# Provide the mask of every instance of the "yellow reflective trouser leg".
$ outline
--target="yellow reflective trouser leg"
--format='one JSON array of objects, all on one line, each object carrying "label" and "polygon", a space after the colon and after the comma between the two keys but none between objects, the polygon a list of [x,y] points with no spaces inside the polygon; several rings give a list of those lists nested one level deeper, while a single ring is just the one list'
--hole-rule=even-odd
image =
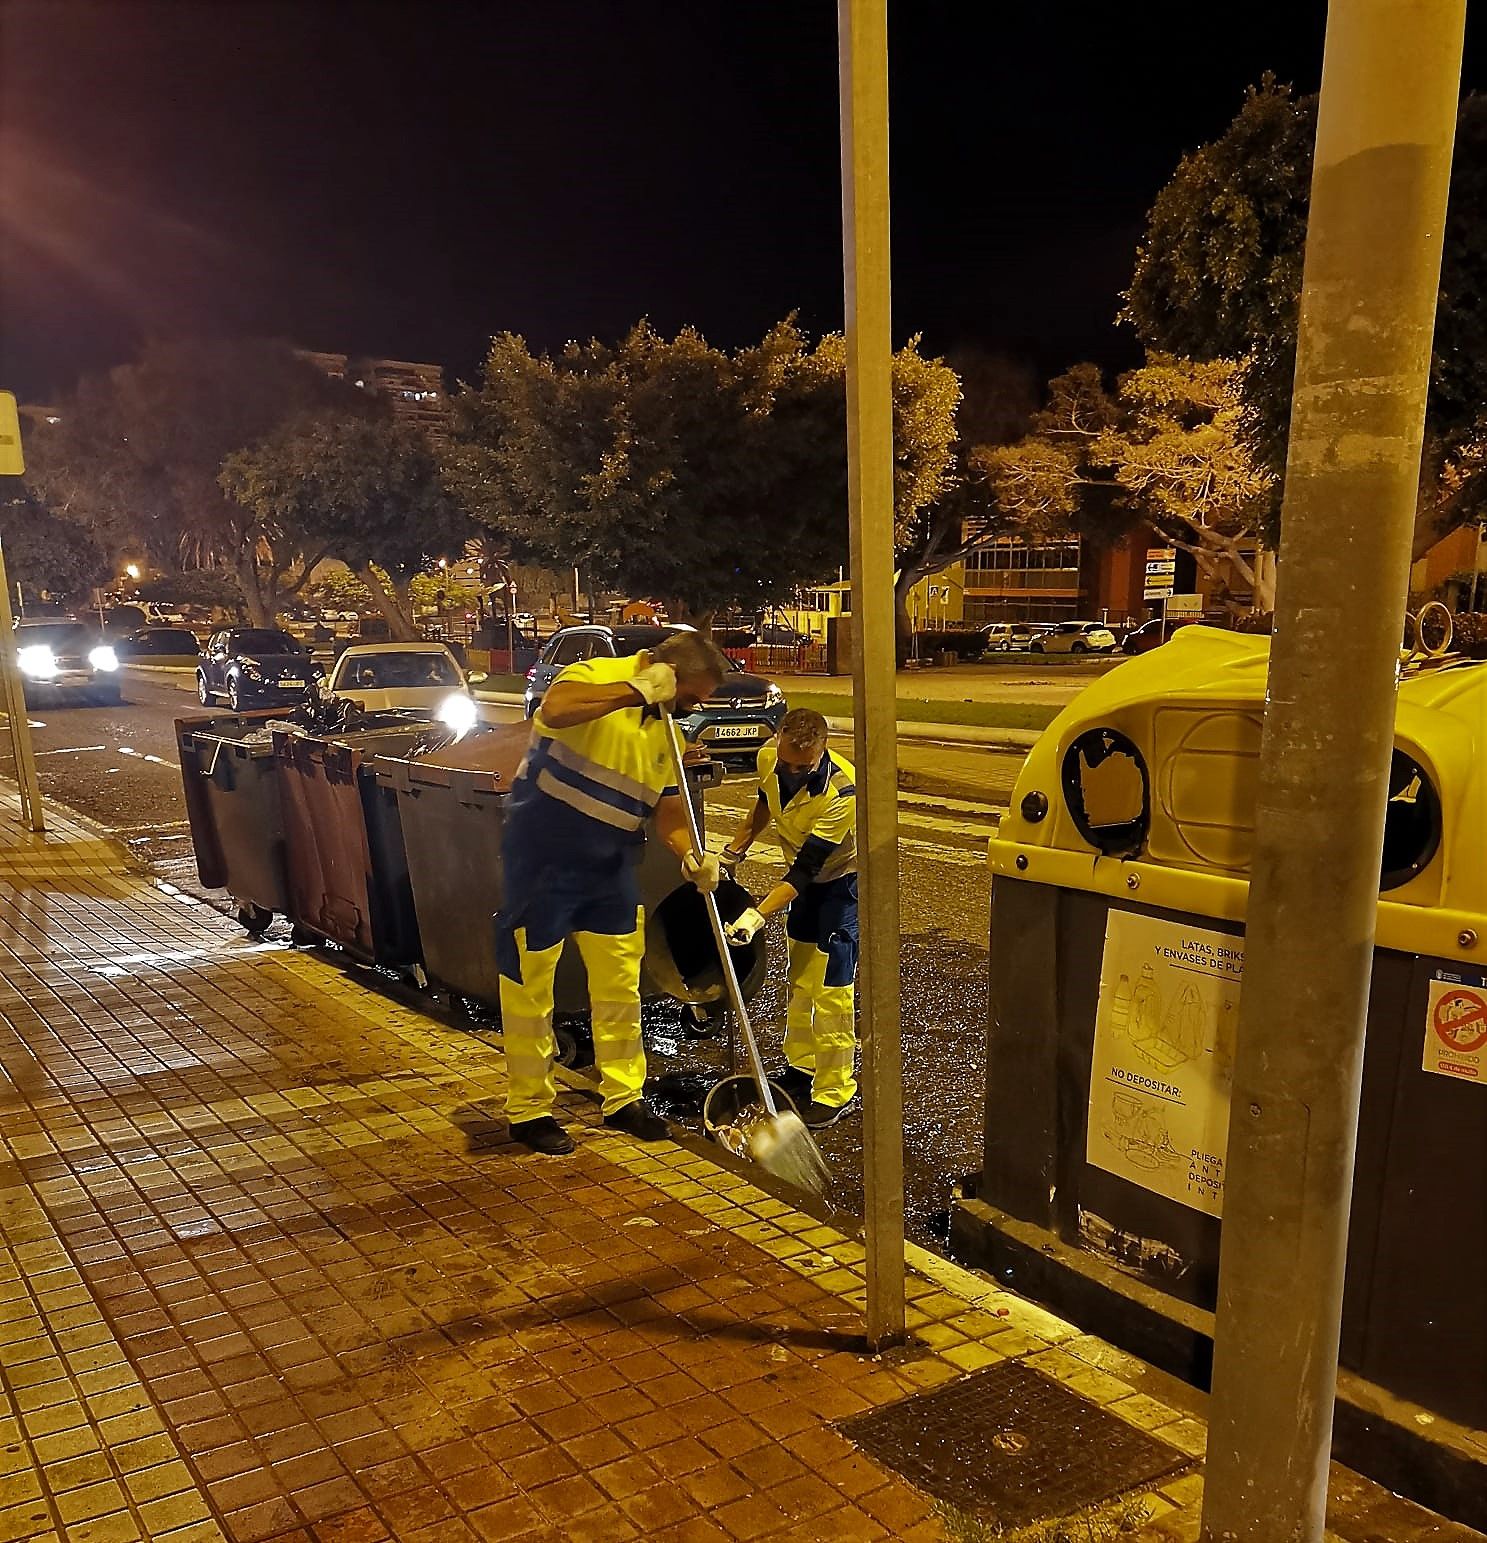
[{"label": "yellow reflective trouser leg", "polygon": [[518,929],[514,935],[522,974],[519,982],[502,975],[499,982],[502,1026],[508,1077],[507,1114],[513,1124],[551,1114],[556,1100],[556,1085],[552,1070],[556,1047],[552,1029],[555,974],[563,946],[561,942],[544,951],[528,950],[525,929]]},{"label": "yellow reflective trouser leg", "polygon": [[821,985],[815,997],[813,1026],[816,1062],[812,1093],[813,1101],[835,1108],[841,1108],[853,1098],[857,1090],[854,1073],[855,1034],[854,1011],[854,986],[850,983],[839,987]]},{"label": "yellow reflective trouser leg", "polygon": [[816,1069],[816,1042],[813,1029],[816,999],[823,986],[828,957],[813,943],[790,938],[788,942],[788,991],[786,1026],[783,1049],[787,1064],[798,1070],[813,1074]]},{"label": "yellow reflective trouser leg", "polygon": [[603,1114],[610,1115],[642,1097],[647,1069],[641,1029],[640,970],[645,947],[641,913],[638,908],[635,931],[621,935],[581,932],[573,934],[587,972],[596,1063],[600,1076]]}]

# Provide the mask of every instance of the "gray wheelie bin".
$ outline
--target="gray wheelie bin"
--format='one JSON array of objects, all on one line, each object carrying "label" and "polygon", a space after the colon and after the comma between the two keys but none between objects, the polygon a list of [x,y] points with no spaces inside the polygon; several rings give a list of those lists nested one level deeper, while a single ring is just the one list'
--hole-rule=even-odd
[{"label": "gray wheelie bin", "polygon": [[278,913],[289,912],[283,818],[271,736],[264,725],[277,714],[271,711],[236,715],[198,715],[176,720],[175,731],[189,825],[200,880],[204,887],[226,889],[237,904],[239,918],[251,933],[261,932]]},{"label": "gray wheelie bin", "polygon": [[[1123,665],[1074,699],[1030,752],[989,855],[993,879],[984,1169],[952,1215],[952,1239],[962,1253],[1101,1334],[1202,1383],[1207,1377],[1222,1228],[1231,1071],[1239,995],[1269,641],[1190,626],[1157,651]],[[1335,1450],[1342,1460],[1479,1528],[1487,1524],[1487,1455],[1469,1436],[1487,1424],[1487,1133],[1487,663],[1461,662],[1411,674],[1400,684],[1380,889],[1344,1298]],[[1327,917],[1296,919],[1325,932]]]},{"label": "gray wheelie bin", "polygon": [[[379,785],[397,800],[409,872],[427,974],[434,985],[496,1010],[499,998],[494,919],[503,899],[501,853],[505,800],[530,733],[524,724],[491,729],[443,752],[412,758],[380,754],[375,764]],[[641,993],[648,998],[675,995],[685,1000],[710,1001],[705,962],[712,940],[697,937],[708,925],[700,904],[687,903],[695,888],[683,880],[675,854],[654,838],[641,849],[639,881],[647,922]],[[577,949],[570,945],[561,958],[555,989],[557,1011],[577,1014],[588,1009],[586,978]],[[739,963],[747,989],[758,989],[764,970],[763,940],[755,940]],[[702,787],[713,779],[712,767],[703,765],[690,775],[692,795],[702,809]],[[688,987],[677,960],[693,978],[696,990]],[[736,911],[751,903],[744,891],[733,886],[743,898]]]}]

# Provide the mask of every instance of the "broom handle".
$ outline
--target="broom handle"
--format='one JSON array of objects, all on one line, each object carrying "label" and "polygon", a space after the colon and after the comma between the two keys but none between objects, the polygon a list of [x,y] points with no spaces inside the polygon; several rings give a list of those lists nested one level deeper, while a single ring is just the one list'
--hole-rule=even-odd
[{"label": "broom handle", "polygon": [[[773,1119],[778,1113],[743,998],[732,955],[725,933],[715,894],[705,893],[703,898],[720,958],[731,1007],[742,1029],[754,1077],[768,1115]],[[677,729],[670,709],[663,704],[661,710],[674,774],[684,809],[694,858],[700,862],[706,853],[696,813],[691,800]]]}]

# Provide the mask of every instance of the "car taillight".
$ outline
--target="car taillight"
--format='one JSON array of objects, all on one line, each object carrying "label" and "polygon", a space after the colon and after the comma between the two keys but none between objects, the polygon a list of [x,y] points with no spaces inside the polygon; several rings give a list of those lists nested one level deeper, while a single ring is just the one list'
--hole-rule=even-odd
[{"label": "car taillight", "polygon": [[530,684],[534,680],[537,673],[537,668],[535,665],[526,672],[525,680]]}]

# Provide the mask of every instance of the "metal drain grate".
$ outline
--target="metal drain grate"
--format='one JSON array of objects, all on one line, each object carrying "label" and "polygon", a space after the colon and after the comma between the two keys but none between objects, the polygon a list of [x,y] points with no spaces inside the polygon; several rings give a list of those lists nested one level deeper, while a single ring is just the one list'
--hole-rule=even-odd
[{"label": "metal drain grate", "polygon": [[1067,1515],[1169,1474],[1192,1460],[1185,1454],[1135,1428],[1033,1368],[1010,1361],[840,1423],[838,1429],[879,1462],[930,1495],[981,1518],[1012,1526]]}]

